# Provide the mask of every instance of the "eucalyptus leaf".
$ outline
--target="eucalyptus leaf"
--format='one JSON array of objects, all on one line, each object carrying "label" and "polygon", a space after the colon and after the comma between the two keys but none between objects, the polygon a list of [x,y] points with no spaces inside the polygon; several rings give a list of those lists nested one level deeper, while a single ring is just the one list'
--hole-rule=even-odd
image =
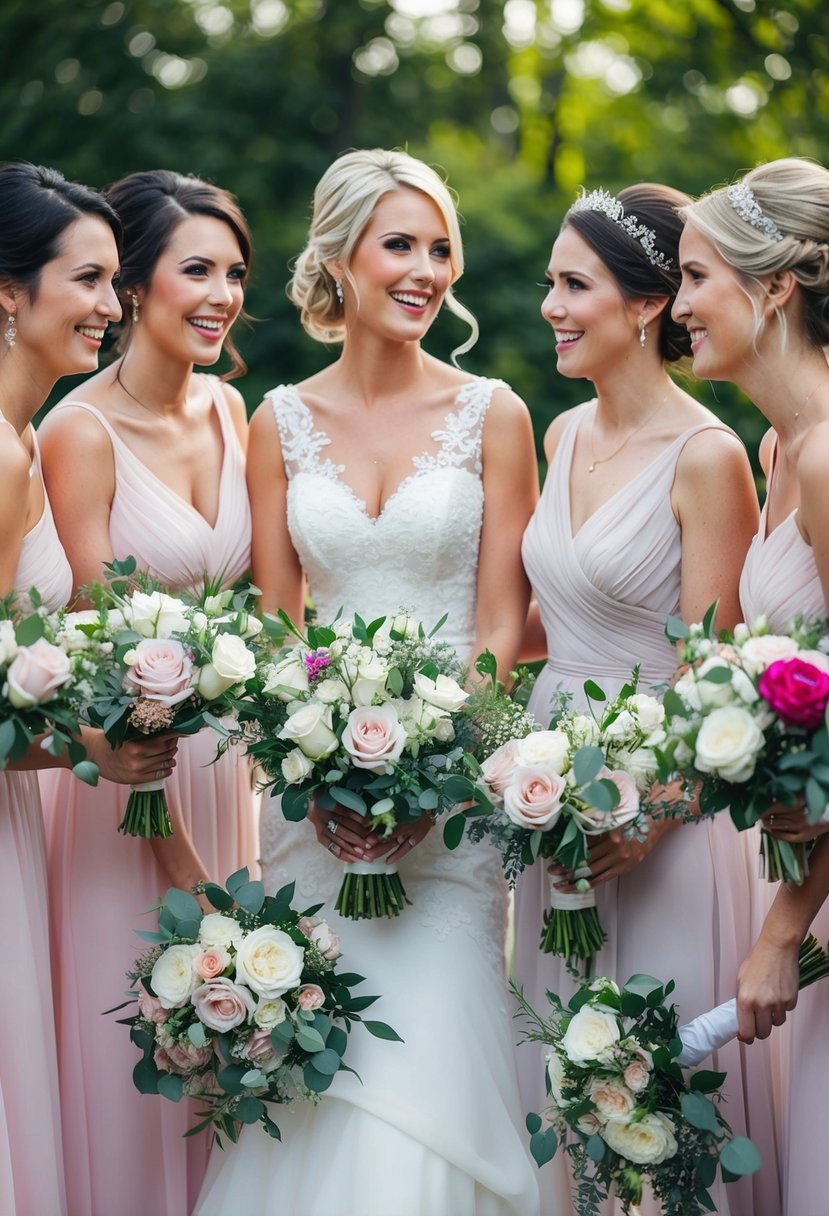
[{"label": "eucalyptus leaf", "polygon": [[183,1096],[183,1078],[176,1074],[165,1072],[161,1072],[158,1078],[157,1085],[157,1090],[160,1095],[173,1102],[179,1102]]},{"label": "eucalyptus leaf", "polygon": [[720,1163],[723,1169],[735,1177],[740,1177],[754,1173],[760,1169],[762,1163],[759,1152],[751,1140],[745,1137],[735,1137],[725,1146],[720,1154]]},{"label": "eucalyptus leaf", "polygon": [[681,1108],[683,1116],[694,1127],[700,1130],[718,1134],[721,1128],[716,1109],[711,1101],[699,1093],[685,1093],[681,1100]]}]

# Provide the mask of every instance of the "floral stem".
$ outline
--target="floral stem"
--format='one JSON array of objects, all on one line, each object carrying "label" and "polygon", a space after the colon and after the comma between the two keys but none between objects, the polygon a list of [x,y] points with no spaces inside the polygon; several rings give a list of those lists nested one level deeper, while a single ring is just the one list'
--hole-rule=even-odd
[{"label": "floral stem", "polygon": [[540,947],[543,952],[563,957],[569,962],[587,960],[600,949],[607,939],[595,907],[577,909],[564,909],[552,908],[545,914]]},{"label": "floral stem", "polygon": [[409,901],[399,875],[395,873],[375,874],[346,873],[335,906],[341,916],[351,919],[373,919],[397,917]]},{"label": "floral stem", "polygon": [[118,830],[125,834],[143,838],[168,838],[174,833],[169,815],[164,789],[147,791],[133,790],[129,796],[123,820]]}]

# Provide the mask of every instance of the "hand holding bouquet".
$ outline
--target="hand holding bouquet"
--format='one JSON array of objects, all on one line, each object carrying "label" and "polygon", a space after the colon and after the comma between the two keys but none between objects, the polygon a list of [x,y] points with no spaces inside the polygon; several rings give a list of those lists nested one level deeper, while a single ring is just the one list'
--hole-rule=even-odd
[{"label": "hand holding bouquet", "polygon": [[[75,625],[78,632],[93,641],[109,645],[109,656],[99,675],[99,687],[88,709],[89,722],[101,728],[112,746],[162,732],[190,735],[209,725],[225,738],[230,734],[218,719],[233,709],[233,694],[239,694],[255,671],[255,656],[247,640],[261,630],[261,623],[242,608],[247,594],[227,592],[194,599],[171,595],[150,585],[150,590],[130,588],[124,578],[135,571],[135,560],[130,558],[109,567],[116,578],[109,587],[95,586],[89,592],[96,606]],[[142,837],[168,837],[172,832],[162,780],[133,787],[119,831]]]},{"label": "hand holding bouquet", "polygon": [[[256,679],[236,708],[249,750],[282,800],[283,815],[292,822],[305,818],[311,798],[327,812],[343,806],[364,816],[370,828],[386,836],[426,815],[434,817],[457,802],[474,795],[474,785],[467,775],[466,753],[475,745],[475,732],[466,707],[469,696],[459,682],[463,670],[454,648],[434,638],[441,621],[428,637],[421,625],[402,613],[392,618],[379,618],[368,624],[359,616],[301,633],[284,613],[280,618],[299,641],[287,653],[259,665]],[[355,919],[398,916],[408,900],[396,868],[381,858],[377,862],[345,863],[345,877],[335,906],[341,915]]]},{"label": "hand holding bouquet", "polygon": [[[682,641],[682,661],[691,666],[665,695],[667,740],[662,759],[662,772],[678,771],[691,786],[699,782],[699,806],[704,815],[728,808],[738,830],[750,828],[776,802],[794,805],[802,796],[809,822],[817,824],[825,814],[829,800],[829,734],[826,717],[829,700],[829,660],[822,622],[814,626],[796,625],[788,636],[770,634],[764,621],[755,622],[753,628],[738,624],[733,635],[714,633],[714,604],[701,623],[689,627],[670,617],[666,631],[672,639]],[[808,847],[776,839],[763,830],[761,837],[762,870],[767,879],[802,883],[808,872]]]},{"label": "hand holding bouquet", "polygon": [[527,1115],[532,1153],[540,1167],[552,1158],[560,1143],[569,1155],[576,1183],[575,1208],[579,1216],[595,1216],[602,1201],[615,1191],[626,1213],[637,1212],[646,1180],[667,1216],[692,1216],[714,1210],[708,1191],[715,1178],[718,1164],[725,1182],[756,1171],[761,1163],[755,1147],[747,1138],[732,1138],[718,1107],[725,1074],[701,1071],[686,1079],[677,1061],[683,1045],[674,1007],[665,1004],[675,985],[637,974],[621,990],[610,979],[585,980],[566,1008],[555,994],[548,993],[551,1008],[544,1017],[531,1008],[515,988],[521,1007],[531,1026],[526,1038],[549,1044],[546,1081],[551,1100],[546,1130],[540,1114]]},{"label": "hand holding bouquet", "polygon": [[240,1124],[261,1123],[266,1133],[280,1140],[280,1131],[268,1111],[269,1104],[284,1104],[299,1098],[318,1099],[342,1068],[351,1024],[360,1022],[379,1039],[401,1041],[386,1023],[362,1020],[361,1013],[379,998],[353,995],[352,990],[364,977],[338,973],[334,965],[340,953],[336,934],[310,910],[301,915],[291,908],[293,883],[270,898],[244,868],[227,879],[226,889],[209,882],[203,892],[216,911],[205,915],[194,896],[175,887],[168,891],[159,913],[158,931],[140,933],[153,944],[128,974],[135,987],[130,996],[138,1001],[138,1013],[124,1021],[143,1056],[133,1071],[134,1083],[141,1093],[159,1094],[175,1102],[188,1095],[203,1103],[202,1119],[187,1135],[211,1126],[236,1141]]}]

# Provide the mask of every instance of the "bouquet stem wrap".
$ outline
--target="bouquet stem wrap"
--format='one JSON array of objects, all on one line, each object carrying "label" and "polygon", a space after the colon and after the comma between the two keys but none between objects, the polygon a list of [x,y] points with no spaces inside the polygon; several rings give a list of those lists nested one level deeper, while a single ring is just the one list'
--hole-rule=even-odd
[{"label": "bouquet stem wrap", "polygon": [[766,881],[773,882],[782,881],[802,885],[809,873],[808,857],[809,849],[806,843],[802,842],[789,843],[778,839],[763,829],[760,836],[761,875]]},{"label": "bouquet stem wrap", "polygon": [[344,867],[345,876],[334,907],[342,917],[355,920],[397,917],[409,901],[395,865],[381,858],[370,862],[345,862]]},{"label": "bouquet stem wrap", "polygon": [[[561,956],[572,963],[576,960],[588,960],[599,950],[606,940],[606,935],[600,923],[596,907],[595,890],[590,887],[583,891],[567,894],[556,887],[556,878],[551,875],[549,881],[551,910],[545,915],[541,939],[541,951]],[[575,871],[576,879],[587,879],[590,873],[589,868],[582,866]]]},{"label": "bouquet stem wrap", "polygon": [[161,779],[132,786],[124,817],[118,830],[124,834],[145,838],[166,838],[172,836],[173,832],[164,791],[164,780]]},{"label": "bouquet stem wrap", "polygon": [[683,1050],[675,1061],[682,1067],[690,1068],[697,1065],[709,1055],[735,1038],[738,1031],[738,1021],[735,997],[730,1000],[699,1016],[680,1028],[678,1032],[683,1044]]}]

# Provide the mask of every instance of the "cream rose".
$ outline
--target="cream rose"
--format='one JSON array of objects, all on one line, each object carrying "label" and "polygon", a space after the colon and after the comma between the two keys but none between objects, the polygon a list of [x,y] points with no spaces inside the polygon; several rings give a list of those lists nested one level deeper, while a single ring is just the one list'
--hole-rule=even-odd
[{"label": "cream rose", "polygon": [[253,1020],[257,1026],[269,1031],[284,1021],[287,1015],[287,1005],[280,997],[273,1000],[260,1000],[254,1011]]},{"label": "cream rose", "polygon": [[298,693],[307,693],[310,687],[307,669],[301,657],[293,652],[279,662],[267,668],[263,689],[264,694],[286,702],[294,701]]},{"label": "cream rose", "polygon": [[717,774],[726,781],[738,783],[747,781],[754,773],[758,756],[764,745],[764,736],[751,713],[740,706],[726,706],[714,710],[704,719],[696,738],[695,765],[701,772]]},{"label": "cream rose", "polygon": [[196,971],[196,960],[202,953],[201,946],[189,944],[178,944],[169,947],[157,960],[152,970],[150,984],[160,1003],[166,1009],[176,1008],[186,1004],[198,983],[199,978]]},{"label": "cream rose", "polygon": [[665,710],[661,702],[649,694],[635,694],[628,699],[628,703],[640,727],[645,734],[650,734],[661,729],[665,719]]},{"label": "cream rose", "polygon": [[134,592],[124,608],[125,622],[136,632],[145,638],[169,638],[174,634],[186,633],[189,627],[188,608],[184,602],[163,592],[156,591],[151,593]]},{"label": "cream rose", "polygon": [[313,771],[313,763],[299,748],[295,748],[286,755],[281,762],[281,769],[283,777],[288,784],[301,784]]},{"label": "cream rose", "polygon": [[558,730],[544,730],[533,732],[517,742],[517,761],[519,765],[525,766],[546,765],[559,774],[563,773],[569,762],[570,742],[565,732]]},{"label": "cream rose", "polygon": [[310,760],[317,761],[332,753],[338,746],[337,736],[332,729],[333,720],[331,707],[312,700],[303,705],[292,714],[282,728],[278,737],[292,741]]},{"label": "cream rose", "polygon": [[454,712],[460,709],[468,699],[469,695],[455,680],[442,674],[438,675],[434,681],[420,671],[414,675],[414,690],[422,700],[441,709]]},{"label": "cream rose", "polygon": [[198,693],[207,700],[213,700],[233,686],[246,683],[255,673],[255,658],[241,637],[233,634],[220,634],[215,641],[211,656],[211,662],[200,670],[198,682]]},{"label": "cream rose", "polygon": [[261,997],[271,1000],[298,986],[300,981],[304,960],[304,952],[287,933],[269,925],[264,925],[248,934],[238,948],[236,958],[236,982],[246,985]]},{"label": "cream rose", "polygon": [[208,981],[195,989],[190,998],[199,1019],[204,1025],[221,1033],[228,1031],[246,1022],[255,1005],[255,998],[248,988],[236,984],[228,977],[219,977]]},{"label": "cream rose", "polygon": [[199,942],[206,948],[214,947],[237,948],[244,938],[244,932],[238,921],[219,912],[204,914],[199,927]]},{"label": "cream rose", "polygon": [[659,1112],[653,1112],[634,1122],[611,1121],[606,1124],[601,1133],[602,1137],[612,1150],[634,1164],[658,1164],[673,1157],[678,1149],[672,1122]]},{"label": "cream rose", "polygon": [[615,719],[607,726],[604,732],[607,739],[618,742],[634,739],[638,730],[637,722],[632,713],[625,709],[619,712]]},{"label": "cream rose", "polygon": [[100,628],[101,622],[101,616],[97,610],[90,609],[67,613],[62,617],[58,640],[61,646],[69,653],[78,653],[90,648],[94,643],[87,633],[81,631],[79,626],[95,626]]},{"label": "cream rose", "polygon": [[372,653],[371,659],[360,662],[352,682],[351,691],[351,698],[355,706],[371,706],[375,697],[384,695],[388,669],[387,665]]},{"label": "cream rose", "polygon": [[568,724],[568,732],[574,747],[597,745],[600,740],[600,733],[599,726],[591,716],[584,714],[575,714]]},{"label": "cream rose", "polygon": [[[751,704],[759,698],[754,686],[744,671],[716,656],[712,656],[704,661],[696,670],[685,673],[677,682],[675,689],[691,708],[698,710],[713,709],[741,701],[745,704]],[[730,671],[730,679],[722,682],[714,682],[704,677],[715,671]]]},{"label": "cream rose", "polygon": [[378,706],[358,707],[350,713],[341,737],[342,746],[351,759],[354,767],[381,773],[389,771],[392,762],[399,758],[407,740],[406,731],[393,707],[387,704]]},{"label": "cream rose", "polygon": [[336,704],[344,701],[350,703],[350,693],[346,684],[338,678],[330,677],[315,683],[314,694],[315,698],[325,704]]},{"label": "cream rose", "polygon": [[564,777],[539,765],[534,767],[518,766],[504,792],[504,810],[509,819],[520,827],[544,831],[552,829],[560,816],[562,795],[567,786]]},{"label": "cream rose", "polygon": [[634,1109],[635,1101],[633,1094],[626,1085],[616,1080],[597,1078],[590,1082],[588,1092],[600,1117],[606,1121],[611,1120],[626,1119]]},{"label": "cream rose", "polygon": [[134,651],[135,661],[130,666],[123,680],[125,689],[135,689],[142,696],[169,708],[185,700],[193,694],[196,677],[192,663],[182,643],[174,639],[147,638],[139,642]]},{"label": "cream rose", "polygon": [[588,1004],[583,1006],[573,1017],[562,1039],[562,1047],[571,1062],[578,1064],[605,1060],[620,1039],[620,1032],[617,1018],[612,1011],[599,1009]]},{"label": "cream rose", "polygon": [[48,702],[69,679],[71,672],[70,660],[64,651],[48,642],[42,637],[31,645],[20,648],[8,668],[6,674],[8,685],[7,696],[12,705],[18,708],[29,708],[37,704]]},{"label": "cream rose", "polygon": [[17,653],[18,649],[13,622],[9,620],[0,620],[0,666],[5,666],[14,658]]},{"label": "cream rose", "polygon": [[494,751],[481,765],[481,775],[495,797],[501,800],[517,766],[517,748],[518,740],[511,739]]},{"label": "cream rose", "polygon": [[775,661],[797,656],[802,658],[797,642],[790,637],[767,634],[748,638],[739,649],[743,661],[757,674],[763,671]]},{"label": "cream rose", "polygon": [[643,1060],[635,1060],[625,1068],[623,1076],[625,1084],[633,1093],[639,1093],[647,1087],[650,1077],[650,1073]]}]

